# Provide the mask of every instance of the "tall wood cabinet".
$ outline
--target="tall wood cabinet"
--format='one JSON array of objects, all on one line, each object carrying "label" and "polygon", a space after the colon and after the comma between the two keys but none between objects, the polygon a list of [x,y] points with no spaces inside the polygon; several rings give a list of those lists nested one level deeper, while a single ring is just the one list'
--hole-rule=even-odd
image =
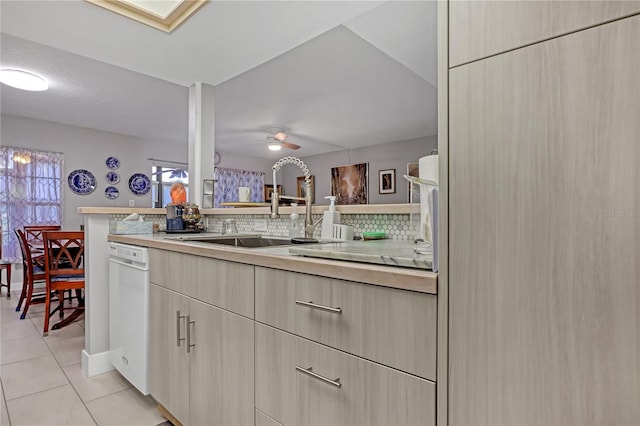
[{"label": "tall wood cabinet", "polygon": [[[640,423],[640,188],[640,16],[635,15],[448,69],[449,252],[448,257],[448,424],[608,425]],[[452,3],[450,23],[465,19],[458,14],[461,7]],[[586,8],[585,16],[593,9],[589,2],[575,2],[571,7]],[[637,2],[612,6],[634,11]],[[511,24],[504,33],[492,27],[505,40],[514,28]],[[501,2],[471,2],[495,4],[486,7],[499,8]],[[459,48],[451,37],[451,53]]]},{"label": "tall wood cabinet", "polygon": [[[254,330],[253,319],[215,305],[238,307],[253,305],[253,266],[155,250],[151,250],[151,259],[150,318],[150,346],[151,350],[149,387],[153,397],[184,425],[218,424],[223,425],[249,425],[254,423]],[[204,301],[194,298],[194,294],[217,294]],[[228,276],[235,276],[235,281],[223,281]],[[243,288],[248,289],[241,297],[237,292]],[[173,274],[162,274],[163,269],[171,270]],[[206,274],[209,278],[204,281],[198,281]],[[220,291],[211,291],[212,286]]]}]

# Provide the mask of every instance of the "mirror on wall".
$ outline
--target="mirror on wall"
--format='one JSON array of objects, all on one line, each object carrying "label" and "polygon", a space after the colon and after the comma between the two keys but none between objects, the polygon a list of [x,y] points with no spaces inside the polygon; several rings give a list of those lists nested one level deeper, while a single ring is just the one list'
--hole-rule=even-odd
[{"label": "mirror on wall", "polygon": [[[408,203],[408,185],[401,176],[407,172],[407,165],[430,153],[437,145],[437,5],[435,1],[391,1],[372,3],[366,11],[272,59],[238,76],[216,86],[215,147],[223,155],[219,167],[243,168],[266,171],[265,183],[271,183],[271,165],[280,158],[291,155],[303,159],[315,177],[316,204],[328,204],[324,197],[331,194],[331,168],[349,164],[366,163],[368,168],[368,204]],[[281,128],[287,135],[286,141],[301,147],[295,150],[284,148],[275,152],[268,149],[269,128]],[[300,170],[286,165],[278,174],[278,184],[283,183],[287,194],[294,194]],[[380,170],[392,170],[395,191],[379,189]]]}]

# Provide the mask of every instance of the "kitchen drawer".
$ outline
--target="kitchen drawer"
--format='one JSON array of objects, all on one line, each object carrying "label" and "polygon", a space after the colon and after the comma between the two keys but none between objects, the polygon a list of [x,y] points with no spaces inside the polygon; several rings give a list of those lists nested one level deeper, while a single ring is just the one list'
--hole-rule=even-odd
[{"label": "kitchen drawer", "polygon": [[[435,425],[435,383],[430,381],[371,362],[258,323],[256,327],[256,408],[285,426],[300,425]],[[300,370],[310,369],[317,376],[312,376]]]},{"label": "kitchen drawer", "polygon": [[[347,352],[432,380],[436,379],[436,333],[437,301],[436,296],[427,294],[266,268],[256,267],[256,320]],[[310,302],[321,307],[305,304]]]},{"label": "kitchen drawer", "polygon": [[254,317],[254,266],[192,255],[163,250],[150,249],[150,282],[170,289],[196,299],[250,318]]}]

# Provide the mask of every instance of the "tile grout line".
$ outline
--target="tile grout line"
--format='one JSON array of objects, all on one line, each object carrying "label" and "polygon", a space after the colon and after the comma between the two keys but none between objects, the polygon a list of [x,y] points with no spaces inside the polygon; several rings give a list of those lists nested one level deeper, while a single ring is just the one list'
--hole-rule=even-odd
[{"label": "tile grout line", "polygon": [[[61,370],[66,379],[67,379],[68,383],[71,387],[90,417],[94,421],[95,425],[100,425],[96,419],[91,412],[73,384],[73,383],[65,371],[63,366],[61,365],[59,360],[55,356],[52,351],[51,347],[46,339],[40,333],[40,336],[44,342],[54,359],[56,363]],[[31,318],[34,327],[38,328]]]}]

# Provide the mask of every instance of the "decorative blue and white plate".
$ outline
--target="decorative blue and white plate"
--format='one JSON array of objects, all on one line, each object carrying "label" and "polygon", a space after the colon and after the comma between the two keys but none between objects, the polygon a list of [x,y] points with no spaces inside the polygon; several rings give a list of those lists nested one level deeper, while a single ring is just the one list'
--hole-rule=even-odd
[{"label": "decorative blue and white plate", "polygon": [[110,157],[106,159],[106,164],[109,169],[113,169],[114,170],[119,168],[120,164],[120,162],[118,158],[114,157]]},{"label": "decorative blue and white plate", "polygon": [[105,197],[112,200],[115,199],[117,199],[119,195],[119,191],[116,187],[112,186],[108,186],[105,190]]},{"label": "decorative blue and white plate", "polygon": [[151,188],[151,183],[149,177],[144,174],[140,173],[136,173],[131,176],[129,180],[129,188],[133,194],[138,195],[144,195],[148,193]]},{"label": "decorative blue and white plate", "polygon": [[119,181],[120,179],[119,174],[113,171],[110,171],[105,175],[107,183],[112,184],[110,185],[117,184]]},{"label": "decorative blue and white plate", "polygon": [[82,169],[78,169],[71,172],[68,176],[68,184],[71,190],[75,193],[81,195],[86,195],[91,193],[95,190],[96,186],[96,180],[93,174],[86,170]]}]

